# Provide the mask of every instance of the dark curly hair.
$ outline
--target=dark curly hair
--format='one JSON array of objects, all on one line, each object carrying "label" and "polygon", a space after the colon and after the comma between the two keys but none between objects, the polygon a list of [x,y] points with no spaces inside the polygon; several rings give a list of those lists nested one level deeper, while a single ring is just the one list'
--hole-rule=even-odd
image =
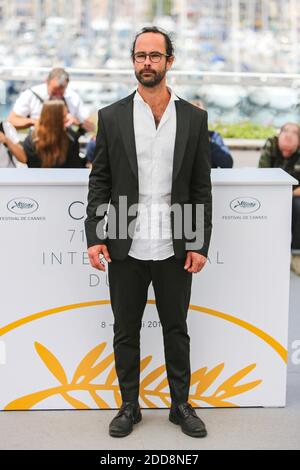
[{"label": "dark curly hair", "polygon": [[131,57],[133,61],[135,48],[137,38],[142,34],[147,33],[155,33],[163,35],[165,39],[166,49],[166,53],[169,57],[174,55],[174,46],[171,38],[169,34],[164,30],[155,26],[150,26],[152,27],[146,27],[142,28],[142,30],[137,33],[134,39],[131,50]]}]

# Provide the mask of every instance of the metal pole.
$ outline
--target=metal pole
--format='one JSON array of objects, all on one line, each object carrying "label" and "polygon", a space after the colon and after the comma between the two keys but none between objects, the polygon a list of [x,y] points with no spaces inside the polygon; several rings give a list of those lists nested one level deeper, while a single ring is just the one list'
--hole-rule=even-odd
[{"label": "metal pole", "polygon": [[113,33],[113,25],[115,17],[115,0],[108,0],[107,8],[108,8],[107,16],[108,18],[108,24],[109,24],[108,28],[107,49],[107,58],[111,58],[112,56]]},{"label": "metal pole", "polygon": [[264,32],[269,30],[269,6],[267,1],[266,0],[262,0],[261,12],[262,14],[262,22]]},{"label": "metal pole", "polygon": [[239,0],[232,0],[231,3],[231,15],[232,29],[233,51],[233,67],[235,72],[239,72],[240,70],[240,57],[239,42],[240,20],[240,5]]},{"label": "metal pole", "polygon": [[291,38],[292,56],[293,60],[292,65],[292,71],[293,73],[297,73],[298,69],[298,16],[297,1],[295,0],[290,0],[290,10],[291,32]]}]

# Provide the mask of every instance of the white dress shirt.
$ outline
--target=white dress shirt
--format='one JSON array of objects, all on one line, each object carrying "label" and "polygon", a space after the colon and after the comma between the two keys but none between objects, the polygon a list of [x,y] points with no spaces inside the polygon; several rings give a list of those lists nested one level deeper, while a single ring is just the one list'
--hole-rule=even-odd
[{"label": "white dress shirt", "polygon": [[[32,119],[39,119],[43,104],[30,89],[27,89],[20,94],[14,105],[13,110],[16,114],[25,117],[29,117]],[[68,86],[65,91],[64,95],[70,114],[77,118],[81,122],[88,118],[88,112],[77,92],[73,90]],[[49,99],[47,84],[43,84],[32,86],[32,90],[40,96],[45,101]]]},{"label": "white dress shirt", "polygon": [[172,173],[176,131],[176,109],[174,101],[179,99],[172,90],[168,87],[171,94],[170,99],[157,128],[151,108],[143,99],[137,90],[135,94],[133,110],[134,128],[138,168],[139,186],[139,209],[132,244],[128,254],[135,258],[145,260],[162,260],[174,255],[172,237],[170,211],[171,201]]}]

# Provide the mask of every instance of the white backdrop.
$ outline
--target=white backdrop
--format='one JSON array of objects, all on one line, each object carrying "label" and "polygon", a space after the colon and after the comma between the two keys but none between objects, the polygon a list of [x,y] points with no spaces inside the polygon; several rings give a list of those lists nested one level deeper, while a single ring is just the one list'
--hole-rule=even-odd
[{"label": "white backdrop", "polygon": [[[84,231],[88,170],[62,170],[0,169],[1,284],[0,345],[1,409],[118,408],[121,399],[114,366],[113,349],[113,317],[110,306],[106,273],[100,273],[89,266]],[[195,406],[205,407],[250,406],[285,406],[286,383],[289,283],[291,204],[291,185],[296,182],[281,170],[250,169],[220,170],[212,171],[213,191],[213,231],[208,262],[201,273],[194,275],[188,322],[191,345],[192,377],[189,400]],[[141,369],[140,404],[144,407],[167,407],[171,403],[164,362],[162,334],[151,285],[141,335]]]}]

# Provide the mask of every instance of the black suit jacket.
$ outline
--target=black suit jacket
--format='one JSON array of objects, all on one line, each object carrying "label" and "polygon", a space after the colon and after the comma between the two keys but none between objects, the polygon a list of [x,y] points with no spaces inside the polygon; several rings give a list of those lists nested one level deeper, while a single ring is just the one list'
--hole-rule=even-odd
[{"label": "black suit jacket", "polygon": [[[102,210],[101,215],[97,215],[97,207],[101,205],[107,207],[109,202],[115,207],[117,218],[117,233],[119,233],[118,218],[120,210],[119,196],[126,196],[128,207],[133,204],[137,204],[139,199],[139,190],[138,169],[133,120],[133,102],[135,92],[125,98],[98,111],[98,128],[93,165],[89,179],[89,186],[87,212],[85,227],[88,247],[99,244],[106,244],[110,253],[111,259],[124,259],[128,254],[132,241],[132,237],[121,235],[114,239],[103,235],[103,229],[109,232],[111,210],[108,211],[108,221],[105,229],[105,219]],[[207,112],[180,98],[175,101],[177,122],[173,164],[171,199],[171,204],[178,203],[182,208],[184,204],[192,204],[193,210],[193,230],[201,230],[199,221],[196,217],[195,204],[204,204],[204,218],[201,223],[204,228],[204,242],[201,248],[192,250],[207,256],[210,241],[212,225],[212,202],[210,173],[211,167],[211,159],[207,123]],[[180,238],[174,237],[174,216],[171,212],[171,223],[174,253],[176,258],[186,258],[186,243],[194,239],[186,239],[184,235]],[[128,215],[127,226],[135,223],[136,215]]]}]

